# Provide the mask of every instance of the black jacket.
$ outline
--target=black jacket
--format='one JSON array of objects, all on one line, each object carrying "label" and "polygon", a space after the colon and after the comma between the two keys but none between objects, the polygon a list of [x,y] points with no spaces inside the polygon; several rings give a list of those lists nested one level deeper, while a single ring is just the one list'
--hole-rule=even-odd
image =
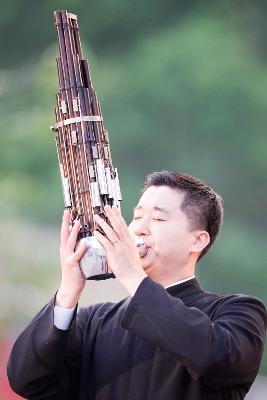
[{"label": "black jacket", "polygon": [[20,335],[12,350],[8,365],[8,374],[11,387],[24,398],[35,400],[93,400],[176,400],[243,399],[255,379],[262,357],[266,324],[266,312],[264,306],[258,299],[243,295],[233,295],[221,296],[205,292],[201,289],[196,279],[165,289],[147,277],[142,282],[133,298],[128,298],[116,304],[108,303],[95,305],[81,310],[73,319],[70,329],[66,331],[58,330],[53,323],[54,300],[45,306]]}]

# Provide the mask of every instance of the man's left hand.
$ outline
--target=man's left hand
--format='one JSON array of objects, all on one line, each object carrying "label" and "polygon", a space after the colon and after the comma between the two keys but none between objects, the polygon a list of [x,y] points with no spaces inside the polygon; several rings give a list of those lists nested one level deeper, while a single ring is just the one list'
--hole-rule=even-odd
[{"label": "man's left hand", "polygon": [[95,229],[94,235],[99,242],[103,247],[105,251],[109,267],[117,278],[131,295],[133,296],[141,282],[147,275],[144,271],[141,265],[138,251],[135,245],[126,223],[122,216],[118,207],[114,206],[111,207],[107,205],[104,208],[111,225],[110,227],[100,216],[96,215],[94,217],[95,221],[102,229],[105,233],[105,236]]}]

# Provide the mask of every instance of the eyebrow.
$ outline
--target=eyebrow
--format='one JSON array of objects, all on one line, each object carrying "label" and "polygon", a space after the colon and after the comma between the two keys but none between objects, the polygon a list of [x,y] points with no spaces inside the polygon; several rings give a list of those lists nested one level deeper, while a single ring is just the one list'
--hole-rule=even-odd
[{"label": "eyebrow", "polygon": [[[155,206],[151,208],[153,209],[153,210],[162,212],[166,214],[168,214],[171,212],[165,208],[156,206]],[[140,205],[139,205],[135,207],[134,206],[133,211],[145,209]]]}]

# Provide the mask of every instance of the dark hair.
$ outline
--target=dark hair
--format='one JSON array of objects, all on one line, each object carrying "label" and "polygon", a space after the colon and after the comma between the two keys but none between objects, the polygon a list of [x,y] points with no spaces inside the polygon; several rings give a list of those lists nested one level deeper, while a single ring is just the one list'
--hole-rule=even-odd
[{"label": "dark hair", "polygon": [[221,196],[203,182],[200,180],[192,176],[176,172],[164,171],[154,172],[147,176],[143,188],[142,193],[151,186],[167,186],[184,193],[184,198],[180,209],[185,213],[192,228],[207,230],[210,236],[210,243],[201,251],[198,261],[203,257],[214,242],[218,235],[223,221],[223,202]]}]

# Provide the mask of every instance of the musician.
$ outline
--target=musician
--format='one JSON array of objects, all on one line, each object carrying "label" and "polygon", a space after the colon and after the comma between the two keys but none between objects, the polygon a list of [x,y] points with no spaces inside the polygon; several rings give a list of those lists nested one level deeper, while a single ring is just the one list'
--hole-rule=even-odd
[{"label": "musician", "polygon": [[[174,172],[163,171],[150,174],[145,183],[143,193],[134,211],[133,220],[128,228],[118,208],[106,206],[105,211],[111,226],[96,215],[95,220],[105,233],[98,231],[94,233],[105,250],[109,265],[118,280],[129,293],[129,297],[116,304],[109,303],[97,304],[77,311],[77,305],[85,284],[77,264],[85,249],[84,244],[75,249],[76,240],[79,229],[79,221],[69,232],[70,214],[65,210],[62,223],[60,252],[62,272],[62,279],[57,294],[37,315],[17,339],[10,356],[8,367],[8,374],[11,386],[18,394],[32,400],[68,399],[90,400],[175,400],[244,399],[257,374],[263,351],[267,317],[264,306],[256,297],[230,294],[223,296],[203,291],[195,276],[196,265],[215,241],[222,223],[223,211],[221,196],[197,178]],[[132,235],[143,237],[147,250],[139,254],[133,240]]]}]

